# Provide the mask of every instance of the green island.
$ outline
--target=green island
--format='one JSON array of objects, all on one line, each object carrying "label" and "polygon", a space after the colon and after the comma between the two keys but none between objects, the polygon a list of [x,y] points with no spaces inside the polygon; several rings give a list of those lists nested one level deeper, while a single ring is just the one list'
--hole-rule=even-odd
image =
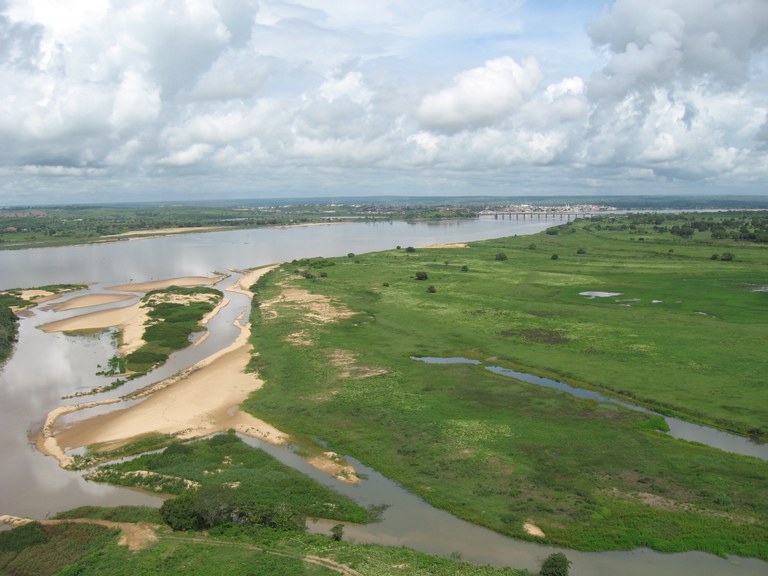
[{"label": "green island", "polygon": [[[308,442],[320,437],[337,452],[358,458],[436,506],[507,535],[585,550],[624,549],[645,546],[662,551],[696,550],[768,559],[768,462],[670,438],[661,419],[498,376],[472,364],[434,365],[413,361],[413,356],[468,357],[598,390],[666,413],[765,440],[768,429],[768,391],[760,377],[768,368],[763,349],[767,326],[766,212],[671,214],[646,214],[594,217],[558,226],[536,235],[470,243],[467,247],[427,249],[404,248],[346,258],[297,260],[264,277],[256,286],[253,366],[267,383],[243,405],[247,411]],[[285,297],[287,290],[322,295],[337,312],[334,320],[319,321],[308,300]],[[537,525],[546,536],[533,536],[524,529],[526,522]],[[608,298],[584,296],[583,291],[616,293]]]},{"label": "green island", "polygon": [[32,308],[38,304],[42,297],[46,295],[51,296],[66,292],[84,289],[86,285],[58,284],[25,289],[15,288],[0,291],[0,366],[10,357],[17,339],[17,323],[18,319],[14,310],[22,310]]}]

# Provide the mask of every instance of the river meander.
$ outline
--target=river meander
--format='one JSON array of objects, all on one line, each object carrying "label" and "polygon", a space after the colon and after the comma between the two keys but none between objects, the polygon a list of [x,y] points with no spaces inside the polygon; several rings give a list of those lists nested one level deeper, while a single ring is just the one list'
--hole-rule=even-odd
[{"label": "river meander", "polygon": [[[94,283],[85,293],[102,293],[108,286],[250,268],[298,258],[342,255],[411,245],[416,246],[486,239],[540,231],[553,223],[482,218],[477,220],[410,224],[402,222],[366,223],[206,233],[90,245],[0,252],[0,289],[62,283]],[[82,505],[160,504],[159,497],[142,492],[83,481],[81,474],[62,470],[54,459],[37,452],[33,439],[47,413],[58,405],[79,403],[83,399],[62,401],[61,396],[107,384],[112,379],[94,374],[115,351],[108,332],[86,337],[42,332],[36,326],[99,308],[58,312],[42,306],[20,322],[19,341],[12,359],[0,370],[0,413],[5,429],[0,441],[4,462],[0,469],[0,514],[39,517]],[[459,551],[465,559],[477,562],[537,569],[543,559],[555,549],[512,539],[464,522],[433,508],[375,471],[353,461],[367,479],[358,486],[343,485],[307,466],[289,450],[263,445],[272,454],[364,504],[388,504],[382,523],[365,526],[347,526],[346,539],[409,547],[446,555]],[[768,573],[768,563],[750,559],[722,559],[704,553],[662,554],[642,549],[626,552],[584,553],[567,550],[575,576],[619,574],[631,575],[755,575]],[[250,307],[246,297],[226,293],[232,302],[209,324],[210,337],[196,347],[174,354],[165,366],[130,385],[131,389],[159,380],[226,346],[237,333],[231,322]],[[236,274],[216,286],[223,289],[238,279]],[[119,389],[98,397],[120,396],[128,390]],[[115,306],[131,305],[134,299]]]}]

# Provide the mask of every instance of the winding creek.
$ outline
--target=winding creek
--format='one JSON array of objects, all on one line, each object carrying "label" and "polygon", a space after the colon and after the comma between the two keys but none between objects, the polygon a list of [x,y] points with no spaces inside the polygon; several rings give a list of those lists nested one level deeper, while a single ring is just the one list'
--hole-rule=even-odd
[{"label": "winding creek", "polygon": [[[213,275],[214,271],[234,271],[303,257],[332,256],[393,248],[395,244],[415,246],[486,239],[540,231],[552,223],[507,221],[481,218],[477,220],[411,224],[396,222],[231,231],[127,241],[93,245],[0,252],[0,289],[62,283],[97,282],[84,291],[65,295],[61,300],[85,294],[103,293],[108,286],[185,276]],[[42,306],[20,322],[18,345],[13,357],[0,371],[0,414],[5,429],[0,441],[4,464],[0,469],[0,514],[39,517],[82,505],[159,504],[162,499],[144,492],[87,482],[79,474],[62,470],[54,459],[37,452],[33,439],[47,413],[58,405],[79,403],[82,399],[62,401],[61,396],[109,383],[110,377],[97,376],[98,367],[115,353],[109,333],[76,337],[39,331],[38,325],[86,312],[134,304],[139,296],[118,304],[61,312]],[[444,555],[459,551],[464,559],[476,562],[538,569],[544,557],[558,549],[508,538],[465,522],[433,507],[354,459],[349,459],[367,479],[359,485],[345,485],[313,469],[288,448],[279,448],[248,438],[248,442],[363,504],[388,504],[382,522],[366,526],[346,526],[345,540],[403,546]],[[701,553],[666,554],[642,549],[620,552],[584,553],[566,549],[575,576],[598,575],[763,575],[768,573],[768,563],[751,559],[724,559]],[[210,336],[199,344],[174,354],[164,366],[122,388],[99,395],[99,399],[118,396],[171,375],[227,346],[236,336],[233,320],[250,309],[247,297],[227,292],[230,302],[208,325]],[[668,418],[672,436],[708,444],[726,450],[768,459],[768,449],[743,438]],[[571,394],[640,409],[596,393],[498,367],[483,366],[490,371],[536,384],[556,387]],[[240,278],[236,271],[215,287],[225,290]],[[327,532],[328,526],[316,522],[309,529]],[[95,413],[70,415],[70,420]]]}]

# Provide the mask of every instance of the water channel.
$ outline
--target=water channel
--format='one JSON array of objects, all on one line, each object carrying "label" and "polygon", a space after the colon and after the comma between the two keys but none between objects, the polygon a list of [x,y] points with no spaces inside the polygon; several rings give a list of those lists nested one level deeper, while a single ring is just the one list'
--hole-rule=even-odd
[{"label": "water channel", "polygon": [[[416,246],[476,240],[533,233],[553,224],[481,218],[477,220],[411,224],[395,222],[231,231],[127,241],[93,245],[0,252],[0,289],[50,284],[94,282],[88,290],[63,297],[104,292],[108,286],[186,276],[210,275],[215,271],[232,271],[303,257],[334,256],[412,245]],[[32,440],[48,411],[63,404],[74,404],[84,400],[62,401],[60,396],[106,384],[112,379],[94,374],[115,351],[109,334],[75,337],[57,333],[43,333],[36,326],[99,308],[58,312],[43,306],[20,322],[19,339],[13,358],[0,369],[0,415],[5,426],[0,445],[5,461],[0,470],[0,514],[41,517],[81,505],[160,504],[159,497],[142,492],[83,481],[80,474],[61,470],[55,460],[38,453]],[[363,464],[351,460],[367,479],[358,486],[343,485],[311,468],[289,450],[261,445],[266,451],[364,504],[388,504],[383,521],[369,526],[347,526],[344,537],[355,541],[408,546],[419,550],[446,555],[459,551],[465,559],[477,562],[537,569],[543,558],[556,549],[511,539],[462,521],[432,507]],[[768,573],[768,563],[740,558],[722,559],[704,553],[663,554],[641,549],[627,552],[584,553],[566,550],[576,576],[611,574],[708,575],[722,574],[755,575]],[[247,298],[227,292],[231,302],[209,325],[210,337],[199,345],[174,354],[165,366],[130,384],[130,389],[161,379],[227,345],[236,331],[231,322],[250,307]],[[239,276],[235,272],[216,287],[223,289],[235,282]],[[125,394],[129,387],[101,395],[98,399]],[[116,306],[131,305],[132,299]]]}]

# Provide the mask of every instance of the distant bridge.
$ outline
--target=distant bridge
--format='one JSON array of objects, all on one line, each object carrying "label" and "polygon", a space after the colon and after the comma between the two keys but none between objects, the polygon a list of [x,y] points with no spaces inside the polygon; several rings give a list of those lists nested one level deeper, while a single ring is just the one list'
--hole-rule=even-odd
[{"label": "distant bridge", "polygon": [[565,211],[484,211],[483,215],[493,215],[495,219],[510,219],[521,220],[558,220],[556,219],[569,221],[574,219],[590,217],[593,213],[584,211],[583,212]]}]

